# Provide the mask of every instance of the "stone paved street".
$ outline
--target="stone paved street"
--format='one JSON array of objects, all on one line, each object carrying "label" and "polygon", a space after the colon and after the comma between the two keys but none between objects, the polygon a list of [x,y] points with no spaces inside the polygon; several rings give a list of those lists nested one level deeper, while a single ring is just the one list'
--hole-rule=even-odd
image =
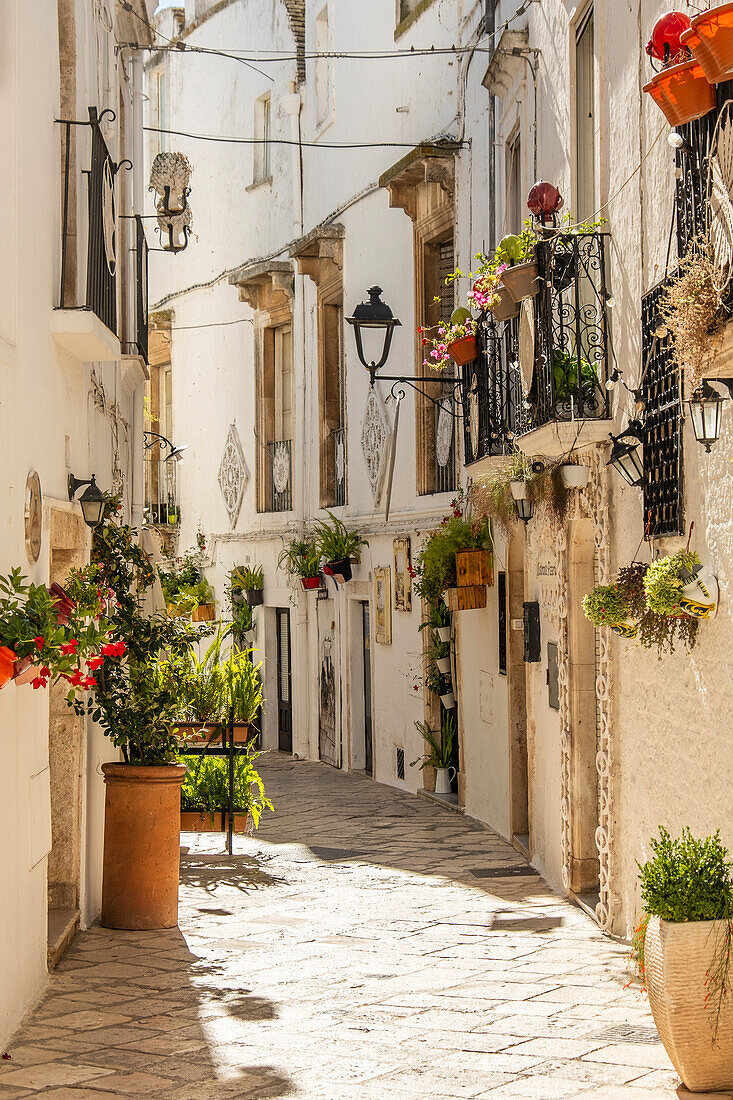
[{"label": "stone paved street", "polygon": [[603,937],[583,913],[552,894],[535,874],[479,878],[474,872],[519,867],[524,863],[513,849],[486,829],[427,801],[318,765],[267,756],[261,769],[277,810],[254,839],[238,838],[235,858],[225,856],[221,836],[185,834],[179,931],[123,934],[96,927],[78,936],[51,980],[47,994],[8,1047],[11,1059],[0,1064],[0,1097],[45,1095],[60,1100],[110,1100],[117,1096],[196,1100],[215,1098],[376,1098],[499,1097],[563,1098],[578,1095],[634,1099],[676,1096],[679,1082],[656,1035],[647,1006],[625,983],[625,948]]}]

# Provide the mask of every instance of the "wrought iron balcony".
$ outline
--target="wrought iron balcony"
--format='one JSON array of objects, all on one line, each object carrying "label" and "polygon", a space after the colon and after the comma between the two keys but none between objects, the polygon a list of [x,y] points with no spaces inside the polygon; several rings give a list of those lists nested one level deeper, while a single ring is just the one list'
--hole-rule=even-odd
[{"label": "wrought iron balcony", "polygon": [[270,482],[269,505],[268,512],[281,512],[291,510],[293,506],[292,499],[292,441],[288,440],[273,441],[268,444],[270,459]]},{"label": "wrought iron balcony", "polygon": [[[92,311],[111,333],[117,334],[117,271],[119,247],[115,193],[115,178],[120,166],[112,159],[100,127],[101,118],[94,107],[89,110],[89,127],[91,146],[90,166],[88,170],[78,169],[79,145],[75,138],[79,123],[63,122],[64,170],[60,302],[61,309],[87,309]],[[87,199],[88,221],[85,234],[81,232],[73,215],[77,187],[83,175],[87,176]],[[77,241],[86,238],[86,270],[77,270],[82,258],[77,249]],[[72,176],[72,162],[76,168]]]},{"label": "wrought iron balcony", "polygon": [[180,522],[180,507],[178,501],[177,476],[177,465],[174,461],[164,459],[159,457],[160,446],[156,444],[145,456],[145,512],[147,521],[157,526],[177,526]]},{"label": "wrought iron balcony", "polygon": [[491,315],[482,318],[478,333],[478,358],[463,371],[463,391],[466,464],[509,451],[519,437],[550,423],[606,419],[610,415],[608,394],[605,387],[609,371],[608,293],[604,234],[595,232],[579,234],[558,232],[538,242],[536,251],[540,281],[538,296],[521,304],[518,317],[506,322],[496,322]]}]

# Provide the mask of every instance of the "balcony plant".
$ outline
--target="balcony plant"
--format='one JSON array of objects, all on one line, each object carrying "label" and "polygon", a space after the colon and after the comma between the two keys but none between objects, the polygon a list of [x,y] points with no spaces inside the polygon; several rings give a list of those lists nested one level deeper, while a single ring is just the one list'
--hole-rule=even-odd
[{"label": "balcony plant", "polygon": [[415,563],[415,592],[432,606],[438,603],[449,588],[455,587],[457,583],[456,554],[467,550],[493,551],[493,542],[490,524],[486,518],[471,520],[464,518],[461,499],[457,498],[452,503],[452,512],[442,520],[440,526],[427,537],[417,556]]},{"label": "balcony plant", "polygon": [[599,405],[597,393],[599,385],[596,367],[584,357],[571,354],[563,348],[555,347],[553,351],[553,376],[555,397],[557,401],[568,403],[573,399],[578,406],[582,402],[583,410]]},{"label": "balcony plant", "polygon": [[727,1090],[733,1087],[733,976],[733,878],[728,854],[719,833],[697,840],[686,827],[675,840],[666,829],[660,827],[659,838],[650,840],[651,858],[638,867],[645,913],[635,935],[634,954],[637,975],[645,983],[654,1020],[661,1039],[674,1066],[690,1092]]},{"label": "balcony plant", "polygon": [[263,587],[264,583],[264,569],[260,566],[251,567],[245,566],[244,568],[235,570],[235,576],[241,590],[244,594],[247,604],[251,607],[260,606],[264,601]]},{"label": "balcony plant", "polygon": [[456,722],[452,713],[443,712],[440,735],[426,722],[415,721],[415,726],[425,741],[425,755],[411,762],[411,768],[419,763],[420,770],[431,766],[436,771],[435,793],[445,795],[451,793],[451,770],[455,772],[452,762],[454,757],[456,736]]},{"label": "balcony plant", "polygon": [[172,671],[180,687],[178,729],[184,731],[187,740],[196,741],[221,742],[221,727],[233,722],[235,741],[246,743],[250,724],[255,720],[262,702],[260,665],[254,666],[251,649],[241,650],[231,647],[225,653],[223,647],[231,642],[232,626],[220,624],[214,639],[200,658],[193,647],[177,662],[171,662]]},{"label": "balcony plant", "polygon": [[476,483],[476,499],[478,507],[505,531],[509,530],[512,522],[518,518],[516,501],[529,498],[535,506],[543,506],[549,518],[556,527],[564,525],[571,499],[571,492],[565,483],[563,461],[533,465],[521,451],[515,451],[507,457],[504,464],[495,468]]},{"label": "balcony plant", "polygon": [[215,617],[214,590],[204,576],[202,560],[205,547],[204,536],[199,532],[197,547],[170,561],[167,568],[158,565],[158,572],[167,606],[170,614],[180,616],[191,616],[194,621],[212,621]]},{"label": "balcony plant", "polygon": [[[181,787],[180,828],[184,831],[225,831],[229,807],[229,762],[226,757],[204,754],[198,756],[182,755],[178,760],[188,768]],[[266,795],[263,781],[253,763],[263,754],[255,750],[255,739],[251,738],[243,750],[238,750],[234,757],[233,796],[234,832],[245,832],[247,819],[251,819],[255,829],[259,827],[260,816],[265,809],[274,811],[273,804]]]},{"label": "balcony plant", "polygon": [[304,590],[318,589],[320,585],[320,565],[321,555],[314,536],[309,536],[302,539],[296,539],[289,542],[283,549],[278,558],[278,567],[286,570],[290,577],[300,579],[302,586]]},{"label": "balcony plant", "polygon": [[631,639],[637,637],[639,630],[638,620],[633,617],[631,605],[623,586],[617,583],[608,585],[596,585],[592,591],[583,597],[582,604],[585,616],[596,627],[608,626],[615,634]]},{"label": "balcony plant", "polygon": [[643,582],[649,609],[659,615],[674,616],[685,614],[681,601],[683,588],[692,579],[694,567],[701,565],[697,553],[685,551],[679,551],[673,555],[667,555],[652,562],[645,573]]},{"label": "balcony plant", "polygon": [[502,274],[502,282],[517,305],[526,299],[535,297],[539,289],[539,269],[535,254],[537,238],[528,219],[520,235],[511,234],[504,237],[499,244],[498,251],[508,264]]},{"label": "balcony plant", "polygon": [[324,572],[333,577],[338,583],[347,583],[352,578],[352,561],[358,564],[361,559],[362,548],[368,545],[368,541],[357,531],[348,529],[344,523],[330,511],[326,513],[330,520],[317,520],[314,525],[314,536],[316,548],[325,560]]},{"label": "balcony plant", "polygon": [[[443,322],[432,328],[418,328],[418,333],[421,337],[424,354],[423,365],[438,370],[444,370],[449,366],[452,371],[454,364],[462,366],[473,361],[476,357],[476,330],[477,324],[467,309],[460,307],[451,314],[450,322]],[[433,337],[426,336],[433,331],[437,334]]]},{"label": "balcony plant", "polygon": [[225,591],[225,604],[231,616],[233,641],[241,647],[248,631],[252,629],[253,623],[253,611],[245,599],[244,592],[239,577],[242,571],[235,568],[231,571]]},{"label": "balcony plant", "polygon": [[155,568],[137,542],[135,529],[111,521],[107,513],[105,522],[95,529],[91,558],[112,594],[102,621],[120,641],[105,648],[108,655],[97,675],[97,683],[86,709],[122,755],[124,762],[102,764],[106,786],[105,831],[102,897],[102,923],[109,927],[142,930],[175,926],[177,921],[179,801],[184,767],[174,762],[178,747],[175,731],[180,705],[180,686],[170,664],[181,660],[204,629],[165,614],[145,615],[141,602],[155,578]]}]

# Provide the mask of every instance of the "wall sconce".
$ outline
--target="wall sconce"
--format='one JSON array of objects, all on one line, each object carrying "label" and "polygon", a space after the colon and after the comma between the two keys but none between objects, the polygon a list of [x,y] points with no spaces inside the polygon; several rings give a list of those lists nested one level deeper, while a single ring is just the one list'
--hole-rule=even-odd
[{"label": "wall sconce", "polygon": [[[644,480],[644,465],[640,447],[643,437],[643,426],[640,420],[630,420],[625,431],[616,436],[609,432],[614,445],[607,465],[615,469],[631,486],[640,486]],[[622,442],[633,439],[637,442]]]},{"label": "wall sconce", "polygon": [[106,499],[104,494],[97,487],[94,474],[90,479],[78,479],[71,473],[68,478],[68,490],[69,500],[72,501],[79,488],[85,485],[88,487],[79,499],[84,520],[88,527],[93,529],[101,523]]},{"label": "wall sconce", "polygon": [[534,508],[532,500],[528,495],[514,500],[518,518],[524,522],[526,526],[533,516]]},{"label": "wall sconce", "polygon": [[[373,387],[376,374],[386,362],[389,354],[394,328],[402,325],[393,315],[392,310],[380,298],[382,291],[377,285],[368,288],[369,302],[362,302],[355,308],[353,316],[345,319],[354,329],[358,357],[363,366],[369,371],[371,384]],[[368,362],[365,356],[361,331],[365,329],[373,329],[382,330],[384,334],[384,343],[379,361]]]},{"label": "wall sconce", "polygon": [[173,459],[179,464],[183,459],[183,452],[188,449],[190,445],[184,444],[177,446],[161,434],[150,431],[144,431],[143,436],[145,441],[144,445],[146,451],[150,449],[157,443],[162,447],[166,447],[170,448],[170,452],[165,458],[166,461]]},{"label": "wall sconce", "polygon": [[723,403],[727,399],[712,387],[707,380],[703,380],[702,384],[691,396],[688,403],[695,437],[698,443],[704,445],[707,453],[711,451],[712,444],[716,443],[720,436]]}]

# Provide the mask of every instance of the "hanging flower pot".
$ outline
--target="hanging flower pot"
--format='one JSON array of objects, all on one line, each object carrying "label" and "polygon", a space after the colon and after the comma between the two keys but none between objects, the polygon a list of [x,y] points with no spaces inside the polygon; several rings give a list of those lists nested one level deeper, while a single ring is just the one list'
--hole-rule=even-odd
[{"label": "hanging flower pot", "polygon": [[251,607],[253,607],[262,605],[264,601],[263,589],[249,589],[244,592],[246,603]]},{"label": "hanging flower pot", "polygon": [[0,646],[0,688],[4,687],[13,677],[16,655],[12,650],[4,646]]},{"label": "hanging flower pot", "polygon": [[315,576],[311,577],[301,577],[302,588],[307,591],[310,590],[317,590],[320,586],[320,576]]},{"label": "hanging flower pot", "polygon": [[681,41],[691,52],[702,68],[708,81],[713,85],[729,79],[733,70],[733,3],[725,3],[715,9],[703,12],[691,20],[691,29],[682,35]]},{"label": "hanging flower pot", "polygon": [[49,593],[53,599],[58,624],[64,626],[68,624],[70,616],[76,609],[77,605],[68,595],[59,583],[54,582],[49,588]]},{"label": "hanging flower pot", "polygon": [[510,481],[509,485],[512,497],[515,501],[527,499],[527,483],[523,480]]},{"label": "hanging flower pot", "polygon": [[505,321],[518,316],[519,308],[517,303],[504,285],[500,284],[496,289],[496,293],[499,297],[499,302],[495,305],[491,307],[491,311],[497,321]]},{"label": "hanging flower pot", "polygon": [[440,696],[440,701],[445,710],[450,710],[456,707],[455,699],[453,691],[451,690]]},{"label": "hanging flower pot", "polygon": [[588,466],[581,464],[574,465],[569,464],[561,466],[561,476],[564,487],[568,489],[582,489],[586,487],[588,483],[590,470]]},{"label": "hanging flower pot", "polygon": [[333,577],[337,582],[342,584],[346,583],[352,579],[352,568],[350,559],[344,559],[329,561],[323,570]]},{"label": "hanging flower pot", "polygon": [[475,336],[470,334],[460,338],[447,346],[447,350],[451,357],[458,366],[464,366],[477,358],[476,340]]},{"label": "hanging flower pot", "polygon": [[15,662],[14,666],[13,677],[14,681],[17,686],[23,686],[28,684],[38,677],[40,666],[34,665],[32,656],[27,656]]},{"label": "hanging flower pot", "polygon": [[436,665],[438,672],[444,675],[449,675],[451,671],[451,664],[450,657],[445,657],[436,659]]},{"label": "hanging flower pot", "polygon": [[438,637],[441,642],[450,642],[451,638],[451,630],[450,626],[445,626],[443,627],[438,627],[436,631]]},{"label": "hanging flower pot", "polygon": [[502,277],[504,285],[508,291],[515,303],[519,303],[526,299],[535,297],[539,289],[539,270],[537,261],[533,260],[528,262],[518,264],[506,268]]},{"label": "hanging flower pot", "polygon": [[635,639],[638,635],[639,631],[639,623],[630,617],[624,620],[616,623],[608,623],[609,629],[618,636],[631,640]]},{"label": "hanging flower pot", "polygon": [[644,91],[650,94],[662,111],[670,125],[675,127],[702,117],[715,107],[715,92],[713,87],[708,81],[702,68],[698,62],[694,60],[669,67],[656,74],[650,83],[644,86]]},{"label": "hanging flower pot", "polygon": [[682,588],[679,602],[682,609],[685,613],[695,618],[706,619],[714,617],[717,612],[719,593],[718,581],[709,569],[704,568],[695,575],[694,579]]}]

